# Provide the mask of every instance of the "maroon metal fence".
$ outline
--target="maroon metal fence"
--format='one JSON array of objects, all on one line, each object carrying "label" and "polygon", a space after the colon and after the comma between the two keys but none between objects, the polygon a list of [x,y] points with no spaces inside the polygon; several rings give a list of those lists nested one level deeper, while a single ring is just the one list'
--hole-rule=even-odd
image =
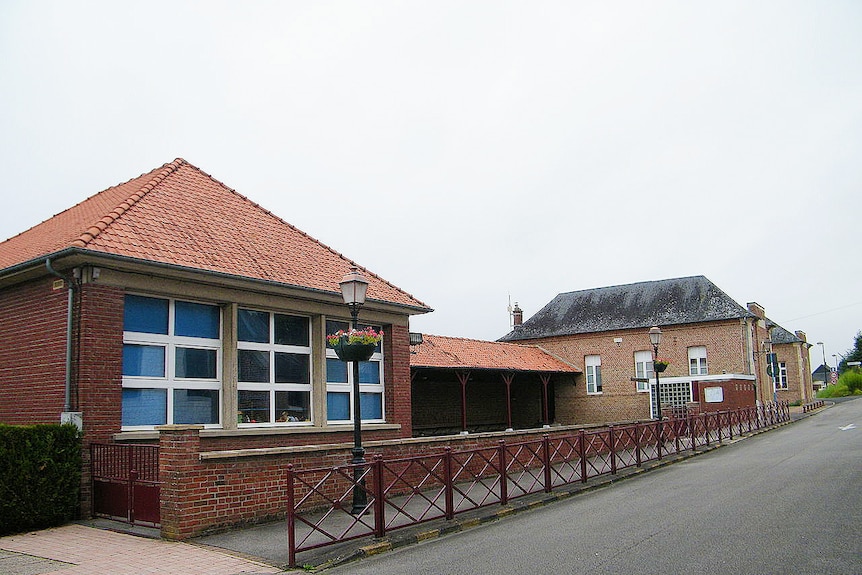
[{"label": "maroon metal fence", "polygon": [[[659,460],[666,455],[705,446],[790,419],[788,403],[784,402],[726,412],[705,413],[653,422],[624,425],[560,435],[545,434],[539,439],[509,443],[501,440],[497,445],[466,450],[446,449],[436,454],[386,459],[376,454],[356,480],[353,465],[302,470],[289,465],[287,470],[289,562],[295,568],[297,553],[367,536],[383,537],[389,531],[441,518],[452,519],[456,514],[495,504],[506,505],[511,499],[542,491],[550,493],[556,488],[642,464],[646,461]],[[352,497],[355,481],[367,492],[367,504],[363,513],[352,514]]]},{"label": "maroon metal fence", "polygon": [[91,455],[91,467],[93,494],[93,514],[127,522],[133,524],[142,524],[160,527],[160,498],[158,445],[139,445],[94,443],[90,445]]}]

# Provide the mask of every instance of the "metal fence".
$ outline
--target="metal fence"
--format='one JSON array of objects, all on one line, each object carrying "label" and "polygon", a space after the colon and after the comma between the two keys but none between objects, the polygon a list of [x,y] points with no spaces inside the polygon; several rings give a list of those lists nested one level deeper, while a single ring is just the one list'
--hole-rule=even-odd
[{"label": "metal fence", "polygon": [[94,443],[90,445],[94,515],[106,517],[134,524],[143,524],[156,527],[160,526],[159,447],[155,445],[142,445]]},{"label": "metal fence", "polygon": [[[491,505],[505,505],[513,499],[542,491],[549,493],[558,488],[660,459],[666,455],[695,449],[789,420],[790,414],[787,401],[750,408],[685,416],[657,421],[578,431],[568,434],[544,434],[541,438],[508,443],[504,440],[488,446],[462,450],[445,449],[439,453],[393,458],[376,455],[354,475],[355,466],[350,464],[329,468],[297,469],[289,464],[287,472],[289,562],[295,568],[297,553],[367,536],[383,537],[387,532],[441,518],[452,519],[457,514]],[[352,496],[356,485],[367,493],[367,501],[361,513],[353,509]]]}]

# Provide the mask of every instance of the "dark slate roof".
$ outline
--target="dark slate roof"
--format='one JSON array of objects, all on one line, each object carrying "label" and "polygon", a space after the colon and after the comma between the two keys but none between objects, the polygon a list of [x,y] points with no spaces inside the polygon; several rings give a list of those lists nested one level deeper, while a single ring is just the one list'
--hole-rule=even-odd
[{"label": "dark slate roof", "polygon": [[595,333],[618,330],[707,322],[750,317],[754,316],[703,276],[688,277],[636,283],[632,284],[561,293],[522,325],[499,340],[512,341],[578,334]]},{"label": "dark slate roof", "polygon": [[801,339],[793,333],[789,331],[777,324],[767,319],[767,324],[770,330],[770,339],[773,344],[803,343]]}]

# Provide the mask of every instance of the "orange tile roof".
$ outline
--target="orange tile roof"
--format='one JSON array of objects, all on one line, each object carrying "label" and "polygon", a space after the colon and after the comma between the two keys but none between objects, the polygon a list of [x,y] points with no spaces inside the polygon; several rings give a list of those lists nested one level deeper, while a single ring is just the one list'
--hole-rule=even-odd
[{"label": "orange tile roof", "polygon": [[[0,270],[35,260],[71,248],[148,261],[338,293],[339,282],[355,263],[281,219],[182,159],[173,162],[97,194],[40,224],[0,244]],[[361,271],[370,281],[367,298],[430,311],[424,303],[360,266]]]},{"label": "orange tile roof", "polygon": [[423,334],[423,343],[413,348],[414,353],[410,357],[410,367],[425,367],[459,369],[487,369],[521,371],[581,373],[579,369],[537,346],[514,344]]}]

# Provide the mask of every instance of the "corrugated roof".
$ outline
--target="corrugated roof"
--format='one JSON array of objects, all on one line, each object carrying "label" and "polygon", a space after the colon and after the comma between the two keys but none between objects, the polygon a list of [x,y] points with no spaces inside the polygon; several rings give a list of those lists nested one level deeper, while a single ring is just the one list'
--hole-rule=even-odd
[{"label": "corrugated roof", "polygon": [[410,356],[410,367],[444,368],[453,369],[482,369],[566,373],[580,373],[579,369],[544,350],[536,346],[514,344],[423,334],[423,341]]},{"label": "corrugated roof", "polygon": [[753,316],[749,312],[722,291],[704,276],[688,277],[645,282],[563,293],[558,295],[537,313],[499,341],[511,341],[639,328],[718,321]]},{"label": "corrugated roof", "polygon": [[[355,263],[281,219],[182,159],[173,162],[88,198],[75,206],[0,244],[0,270],[73,248],[107,254],[313,289],[339,293],[339,282]],[[424,303],[360,266],[361,271],[370,281],[367,298],[430,311]]]}]

